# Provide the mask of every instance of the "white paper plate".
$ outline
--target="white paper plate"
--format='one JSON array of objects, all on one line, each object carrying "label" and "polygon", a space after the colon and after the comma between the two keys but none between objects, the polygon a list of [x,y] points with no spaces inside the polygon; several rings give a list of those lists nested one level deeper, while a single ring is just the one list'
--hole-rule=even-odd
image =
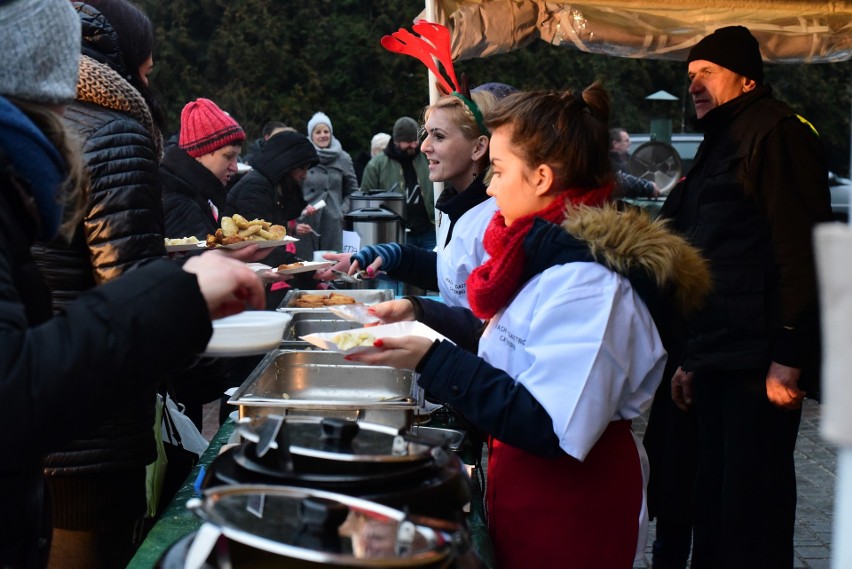
[{"label": "white paper plate", "polygon": [[179,252],[194,251],[198,251],[199,245],[204,243],[190,243],[188,244],[165,245],[166,251],[170,253]]},{"label": "white paper plate", "polygon": [[[348,334],[357,334],[363,332],[369,333],[377,339],[389,338],[413,335],[428,338],[432,340],[449,340],[444,336],[422,323],[408,321],[343,331]],[[301,336],[302,339],[320,348],[341,353],[345,355],[356,353],[374,352],[381,350],[372,346],[362,346],[351,348],[347,350],[341,350],[331,339],[342,332],[329,332],[327,333],[318,333]]]},{"label": "white paper plate", "polygon": [[[300,241],[298,239],[290,236],[286,236],[280,240],[247,240],[227,245],[210,248],[211,249],[215,248],[238,249],[244,248],[254,244],[258,245],[259,248],[280,247],[288,243]],[[196,248],[204,249],[208,249],[206,242],[198,243]]]},{"label": "white paper plate", "polygon": [[201,355],[214,357],[223,356],[231,357],[263,354],[278,347],[283,337],[283,331],[292,318],[291,314],[274,311],[246,311],[236,315],[213,321],[213,334],[205,350]]},{"label": "white paper plate", "polygon": [[255,262],[247,263],[247,266],[256,273],[259,274],[264,272],[274,270],[271,266],[261,263]]},{"label": "white paper plate", "polygon": [[282,274],[292,274],[315,271],[322,268],[333,266],[337,262],[333,261],[323,261],[321,262],[302,262],[302,266],[281,270],[276,268],[275,271]]}]

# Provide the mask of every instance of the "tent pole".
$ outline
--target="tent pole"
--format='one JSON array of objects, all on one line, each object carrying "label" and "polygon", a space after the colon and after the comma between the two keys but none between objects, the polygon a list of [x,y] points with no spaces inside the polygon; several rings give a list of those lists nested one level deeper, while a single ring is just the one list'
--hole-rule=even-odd
[{"label": "tent pole", "polygon": [[[432,22],[437,22],[437,16],[440,8],[438,4],[440,0],[425,0],[425,16],[427,21]],[[437,102],[439,94],[436,84],[437,79],[431,71],[427,71],[428,82],[429,104],[431,105]],[[444,187],[443,182],[433,182],[434,196],[435,203],[443,191]],[[443,231],[438,227],[436,218],[436,239],[439,244],[443,242],[443,237],[446,233],[447,229]]]}]

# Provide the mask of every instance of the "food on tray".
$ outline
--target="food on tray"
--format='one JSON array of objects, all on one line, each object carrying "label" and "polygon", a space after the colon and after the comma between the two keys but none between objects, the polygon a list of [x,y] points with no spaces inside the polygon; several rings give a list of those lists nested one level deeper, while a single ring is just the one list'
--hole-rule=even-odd
[{"label": "food on tray", "polygon": [[319,308],[327,306],[350,304],[355,304],[356,300],[350,296],[333,292],[328,295],[308,294],[304,294],[295,300],[295,307],[304,308]]},{"label": "food on tray", "polygon": [[328,306],[332,305],[336,305],[355,304],[355,299],[349,296],[337,293],[331,293],[328,299],[324,300],[324,304]]},{"label": "food on tray", "polygon": [[196,244],[200,242],[197,237],[193,236],[177,238],[165,238],[165,245],[167,246]]},{"label": "food on tray", "polygon": [[281,225],[277,225],[262,219],[255,219],[250,221],[237,213],[232,216],[224,216],[221,220],[221,227],[217,229],[213,235],[207,234],[206,243],[208,247],[218,247],[244,241],[280,241],[286,236],[286,228]]},{"label": "food on tray", "polygon": [[338,348],[344,351],[356,347],[364,347],[373,346],[376,340],[375,336],[367,332],[342,332],[332,337],[332,341],[338,346]]},{"label": "food on tray", "polygon": [[304,266],[304,262],[294,262],[296,263],[282,264],[278,266],[278,270],[280,271],[298,268]]}]

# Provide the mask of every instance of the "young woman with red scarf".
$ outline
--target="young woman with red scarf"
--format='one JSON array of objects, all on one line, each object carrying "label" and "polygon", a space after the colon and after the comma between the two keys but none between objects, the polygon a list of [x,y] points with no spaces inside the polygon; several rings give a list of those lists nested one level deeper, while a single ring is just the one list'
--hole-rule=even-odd
[{"label": "young woman with red scarf", "polygon": [[[453,343],[412,336],[376,340],[380,352],[346,357],[367,363],[415,369],[431,398],[445,402],[490,436],[486,495],[490,531],[499,568],[585,567],[630,569],[638,548],[644,548],[643,513],[644,483],[639,448],[631,430],[631,421],[649,407],[667,358],[661,339],[671,306],[685,311],[703,295],[709,281],[706,266],[696,250],[639,211],[620,212],[608,204],[613,178],[607,153],[609,101],[606,91],[596,83],[582,92],[522,92],[506,98],[490,113],[492,180],[488,189],[500,208],[486,230],[484,245],[491,258],[473,272],[466,283],[473,315],[488,321],[474,354]],[[460,316],[456,319],[419,313],[424,322],[470,346],[458,331],[461,322],[469,321],[468,336],[475,335],[475,319],[447,307]],[[416,303],[406,298],[373,308],[385,320],[411,319]]]}]

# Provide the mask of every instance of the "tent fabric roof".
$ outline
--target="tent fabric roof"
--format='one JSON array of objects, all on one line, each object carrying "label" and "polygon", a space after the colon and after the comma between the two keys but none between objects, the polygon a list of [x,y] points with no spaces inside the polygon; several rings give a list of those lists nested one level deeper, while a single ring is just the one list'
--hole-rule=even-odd
[{"label": "tent fabric roof", "polygon": [[852,2],[842,1],[802,0],[581,0],[577,2],[530,0],[433,0],[435,4],[435,20],[451,29],[453,60],[462,60],[499,54],[523,47],[537,39],[556,45],[570,47],[583,51],[624,57],[675,60],[685,61],[689,49],[703,37],[720,27],[737,24],[747,26],[759,40],[764,61],[780,63],[818,63],[848,61],[852,55]]}]

